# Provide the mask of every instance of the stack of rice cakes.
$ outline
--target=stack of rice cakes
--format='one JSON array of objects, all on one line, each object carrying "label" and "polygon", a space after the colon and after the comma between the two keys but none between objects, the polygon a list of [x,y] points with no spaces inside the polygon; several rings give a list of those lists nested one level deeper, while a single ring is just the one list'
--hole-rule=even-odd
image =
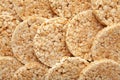
[{"label": "stack of rice cakes", "polygon": [[102,0],[1,0],[0,3],[0,80],[120,80],[120,14],[120,0],[106,0],[108,1]]}]

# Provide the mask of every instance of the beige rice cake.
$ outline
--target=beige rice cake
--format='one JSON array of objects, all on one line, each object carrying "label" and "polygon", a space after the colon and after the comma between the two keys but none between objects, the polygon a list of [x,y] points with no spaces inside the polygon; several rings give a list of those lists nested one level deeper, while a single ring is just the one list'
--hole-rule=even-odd
[{"label": "beige rice cake", "polygon": [[110,60],[104,59],[106,60],[102,59],[104,60],[96,61],[94,62],[89,65],[81,71],[80,78],[77,80],[120,80],[120,64],[119,64],[116,62],[112,60]]},{"label": "beige rice cake", "polygon": [[66,46],[65,39],[65,37],[66,27],[63,26],[67,23],[67,19],[58,17],[57,18],[53,18],[48,20],[41,25],[38,29],[37,33],[34,38],[34,48],[36,55],[40,61],[46,65],[51,67],[56,63],[60,61],[60,59],[66,56],[70,56],[71,55],[68,50]]},{"label": "beige rice cake", "polygon": [[96,36],[94,41],[93,42],[91,49],[90,56],[92,56],[92,59],[95,60],[104,59],[102,58],[112,59],[120,63],[120,24],[116,24],[112,25],[108,27],[105,28],[99,32]]},{"label": "beige rice cake", "polygon": [[44,78],[44,76],[47,72],[49,68],[46,66],[40,63],[36,62],[31,62],[29,63],[28,63],[21,67],[14,73],[13,80],[43,80]]},{"label": "beige rice cake", "polygon": [[11,40],[12,34],[14,31],[16,27],[16,26],[21,22],[14,17],[9,15],[0,15],[0,56],[13,56],[13,53],[11,47]]},{"label": "beige rice cake", "polygon": [[49,1],[47,0],[14,0],[13,4],[14,2],[14,5],[16,12],[20,18],[24,20],[25,19],[26,19],[30,16],[34,15],[38,15],[42,17],[50,18],[54,16],[49,4]]},{"label": "beige rice cake", "polygon": [[49,70],[47,74],[44,76],[46,76],[45,80],[77,80],[79,77],[80,73],[84,67],[85,68],[89,63],[87,61],[79,57],[69,57],[67,58],[63,58],[60,63],[58,63],[55,65],[50,69]]},{"label": "beige rice cake", "polygon": [[37,61],[37,58],[34,53],[35,53],[33,49],[33,39],[36,33],[38,28],[46,19],[38,16],[39,17],[35,16],[32,16],[30,17],[26,20],[19,24],[16,28],[12,36],[12,46],[13,52],[16,58],[24,64],[25,64],[32,61]]},{"label": "beige rice cake", "polygon": [[50,5],[52,9],[58,16],[63,17],[70,18],[74,16],[75,15],[80,12],[91,8],[90,0],[48,0],[50,1]]},{"label": "beige rice cake", "polygon": [[13,79],[13,75],[16,70],[22,66],[22,64],[14,58],[13,57],[5,56],[7,57],[3,56],[5,57],[1,56],[0,57],[0,80],[13,80],[12,77]]},{"label": "beige rice cake", "polygon": [[93,12],[96,17],[102,24],[107,25],[113,25],[111,24],[120,22],[120,0],[91,0],[92,7],[94,10],[94,12]]},{"label": "beige rice cake", "polygon": [[77,56],[81,57],[85,59],[89,58],[87,57],[89,52],[92,45],[92,43],[96,34],[102,29],[103,29],[103,26],[97,21],[92,13],[92,10],[88,10],[86,11],[80,12],[80,13],[73,17],[73,19],[66,25],[68,28],[66,34],[66,41],[68,48],[73,55],[76,56]]}]

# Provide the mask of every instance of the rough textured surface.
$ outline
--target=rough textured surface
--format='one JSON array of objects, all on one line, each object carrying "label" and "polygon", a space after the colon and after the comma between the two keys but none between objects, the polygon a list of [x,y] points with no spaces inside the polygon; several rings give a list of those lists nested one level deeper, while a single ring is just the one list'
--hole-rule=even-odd
[{"label": "rough textured surface", "polygon": [[86,60],[82,59],[79,57],[69,57],[67,58],[63,58],[60,63],[57,64],[52,67],[45,76],[46,76],[45,80],[77,80],[79,77],[80,73],[84,67],[85,68],[88,64],[88,62]]},{"label": "rough textured surface", "polygon": [[68,26],[67,32],[66,35],[66,41],[68,48],[73,55],[75,56],[79,56],[83,58],[87,58],[89,52],[92,45],[92,43],[94,39],[95,36],[98,32],[99,31],[104,27],[99,23],[98,22],[93,15],[91,10],[86,10],[88,11],[84,11],[76,15],[66,26]]},{"label": "rough textured surface", "polygon": [[14,0],[0,0],[0,15],[3,14],[10,13],[8,14],[15,15],[15,11],[13,3]]},{"label": "rough textured surface", "polygon": [[102,24],[107,25],[113,25],[111,24],[120,22],[120,14],[119,16],[120,12],[120,0],[91,0],[92,6],[92,7],[94,10],[94,12],[93,12],[96,17]]},{"label": "rough textured surface", "polygon": [[47,0],[14,0],[14,3],[13,1],[15,9],[18,15],[21,19],[25,19],[29,17],[27,16],[37,15],[48,18],[53,17],[53,14],[51,9],[50,8],[49,1]]},{"label": "rough textured surface", "polygon": [[89,2],[91,0],[49,0],[50,2],[50,6],[51,4],[52,9],[58,16],[62,17],[71,18],[72,17],[81,11],[83,11],[91,8],[91,6]]},{"label": "rough textured surface", "polygon": [[34,56],[33,43],[33,39],[36,33],[38,28],[46,19],[41,17],[31,16],[33,17],[30,17],[26,20],[17,26],[12,36],[12,47],[15,57],[20,61],[25,64],[26,63],[32,61],[37,61],[37,59],[35,55]]},{"label": "rough textured surface", "polygon": [[66,27],[63,26],[67,23],[67,20],[64,18],[54,18],[52,19],[51,19],[45,22],[39,27],[36,35],[34,39],[34,48],[36,55],[41,62],[49,66],[53,66],[55,63],[59,62],[60,59],[65,56],[70,56],[70,54],[66,46],[65,39],[65,35]]},{"label": "rough textured surface", "polygon": [[13,80],[43,80],[44,76],[48,70],[48,67],[40,63],[36,62],[32,62],[30,63],[29,63],[24,66],[23,66],[20,68],[14,73]]},{"label": "rough textured surface", "polygon": [[120,63],[120,24],[115,24],[111,26],[110,26],[106,28],[105,28],[97,34],[92,46],[90,54],[92,56],[93,60],[96,60],[105,58],[112,59]]},{"label": "rough textured surface", "polygon": [[0,55],[0,80],[14,80],[12,78],[15,71],[22,66],[22,64],[14,58],[12,57],[1,57]]},{"label": "rough textured surface", "polygon": [[88,66],[82,70],[80,77],[78,80],[120,80],[120,65],[114,61],[113,60],[109,60],[105,59],[105,60],[96,61],[92,63]]},{"label": "rough textured surface", "polygon": [[20,22],[21,21],[18,21],[15,17],[11,16],[8,14],[4,15],[0,15],[0,55],[3,56],[12,56],[13,54],[11,47],[11,40],[12,34],[14,31],[16,27]]}]

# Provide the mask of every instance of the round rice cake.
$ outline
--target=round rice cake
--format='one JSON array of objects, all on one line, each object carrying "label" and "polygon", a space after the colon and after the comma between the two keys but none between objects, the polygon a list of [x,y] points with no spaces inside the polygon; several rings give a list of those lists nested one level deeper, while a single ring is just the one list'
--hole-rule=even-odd
[{"label": "round rice cake", "polygon": [[52,67],[52,68],[48,70],[48,73],[44,76],[46,77],[45,80],[77,80],[79,77],[79,75],[83,68],[85,68],[88,64],[89,63],[85,60],[79,57],[70,57],[66,58],[63,58],[60,63],[58,63]]},{"label": "round rice cake", "polygon": [[0,80],[13,80],[12,77],[13,79],[13,75],[16,70],[22,66],[22,64],[14,58],[12,57],[6,56],[2,57],[4,56],[0,56]]},{"label": "round rice cake", "polygon": [[87,10],[91,8],[90,1],[91,0],[48,0],[50,1],[50,5],[52,9],[58,16],[63,17],[70,18],[77,14],[78,13],[82,11]]},{"label": "round rice cake", "polygon": [[37,61],[37,58],[34,53],[35,53],[33,49],[33,39],[36,33],[38,28],[46,19],[41,17],[33,16],[30,17],[26,20],[19,24],[16,28],[12,36],[12,46],[13,52],[16,58],[24,64],[25,64],[32,61]]},{"label": "round rice cake", "polygon": [[77,80],[120,80],[120,64],[119,64],[116,62],[112,60],[108,60],[106,59],[104,60],[96,61],[90,64],[85,68],[81,71],[80,78]]},{"label": "round rice cake", "polygon": [[89,52],[92,45],[92,43],[96,34],[102,29],[103,29],[103,26],[97,21],[92,13],[92,10],[88,10],[86,11],[80,12],[80,13],[73,17],[73,19],[65,26],[68,26],[66,34],[66,41],[68,48],[70,51],[74,56],[78,56],[85,59],[89,58],[87,57]]},{"label": "round rice cake", "polygon": [[34,48],[36,55],[40,61],[46,65],[50,66],[50,67],[54,65],[55,63],[59,62],[59,61],[62,57],[69,56],[71,55],[66,46],[65,39],[65,37],[66,27],[63,26],[67,23],[67,19],[63,18],[56,17],[58,18],[54,18],[50,19],[42,24],[38,29],[37,33],[34,38]]},{"label": "round rice cake", "polygon": [[105,28],[99,32],[96,36],[94,41],[93,42],[91,49],[90,56],[92,56],[92,59],[95,60],[104,59],[102,58],[112,59],[120,63],[120,24],[116,24],[112,25],[108,27]]},{"label": "round rice cake", "polygon": [[100,22],[105,25],[113,25],[111,24],[120,22],[120,14],[119,16],[120,12],[120,0],[91,0],[92,6],[92,8],[95,10],[93,12],[96,17],[99,21]]},{"label": "round rice cake", "polygon": [[13,53],[11,47],[11,40],[12,34],[14,31],[16,27],[16,26],[21,22],[14,17],[9,15],[0,15],[0,56],[13,56]]},{"label": "round rice cake", "polygon": [[25,19],[26,19],[30,16],[34,15],[38,15],[42,17],[49,18],[53,17],[54,15],[50,7],[49,2],[48,0],[14,0],[13,4],[14,2],[14,5],[16,12],[20,18],[24,20]]},{"label": "round rice cake", "polygon": [[46,66],[40,63],[36,62],[31,62],[29,63],[28,63],[21,67],[14,73],[13,80],[43,80],[44,78],[44,76],[47,72],[49,68]]}]

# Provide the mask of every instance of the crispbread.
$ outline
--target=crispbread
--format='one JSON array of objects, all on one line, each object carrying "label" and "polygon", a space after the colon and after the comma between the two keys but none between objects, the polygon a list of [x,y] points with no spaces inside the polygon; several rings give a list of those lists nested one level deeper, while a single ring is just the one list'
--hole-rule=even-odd
[{"label": "crispbread", "polygon": [[91,8],[90,2],[89,1],[91,0],[48,0],[50,1],[50,5],[52,8],[52,9],[58,16],[63,17],[70,18],[74,16],[75,15],[80,12]]},{"label": "crispbread", "polygon": [[49,1],[47,0],[14,0],[13,4],[14,2],[14,5],[16,12],[21,19],[23,19],[23,20],[28,18],[29,16],[38,15],[42,17],[49,18],[54,16],[49,4]]},{"label": "crispbread", "polygon": [[62,57],[69,56],[70,56],[70,54],[66,46],[65,39],[65,37],[66,27],[63,26],[67,23],[67,19],[58,17],[57,18],[53,18],[48,20],[41,25],[38,29],[37,33],[34,38],[34,48],[36,55],[40,61],[46,65],[50,66],[51,68],[55,63],[59,62],[59,61]]},{"label": "crispbread", "polygon": [[83,68],[85,68],[89,63],[85,60],[79,57],[69,57],[67,58],[63,58],[60,63],[57,64],[52,67],[45,76],[45,80],[77,80],[79,77],[79,75]]},{"label": "crispbread", "polygon": [[11,40],[12,34],[14,31],[16,27],[20,22],[20,21],[15,18],[17,17],[11,16],[7,14],[8,15],[0,15],[0,55],[3,56],[13,56],[13,53],[11,47]]},{"label": "crispbread", "polygon": [[31,62],[29,63],[28,63],[21,67],[14,73],[13,80],[43,80],[44,79],[44,75],[47,73],[48,69],[48,67],[40,63],[36,62]]},{"label": "crispbread", "polygon": [[91,0],[92,6],[92,8],[95,10],[93,12],[96,17],[99,21],[100,22],[105,25],[112,25],[112,24],[120,22],[120,14],[119,16],[120,12],[120,0]]},{"label": "crispbread", "polygon": [[102,58],[112,59],[120,63],[120,24],[115,24],[113,25],[112,25],[108,27],[105,28],[99,32],[96,36],[94,41],[93,42],[92,48],[91,49],[90,56],[92,56],[92,59],[95,60],[104,59]]},{"label": "crispbread", "polygon": [[119,64],[116,62],[112,60],[110,60],[104,59],[106,60],[102,59],[104,60],[96,61],[90,64],[85,68],[81,71],[80,78],[77,80],[120,80],[120,64]]},{"label": "crispbread", "polygon": [[37,61],[37,59],[35,55],[34,56],[33,43],[33,39],[37,31],[37,28],[47,19],[37,16],[32,16],[30,17],[26,20],[19,24],[16,28],[12,36],[12,46],[13,52],[16,58],[24,64],[25,64],[32,61]]},{"label": "crispbread", "polygon": [[13,79],[13,75],[16,70],[22,66],[22,64],[14,58],[13,57],[5,56],[7,57],[0,56],[0,80],[13,80],[12,77]]},{"label": "crispbread", "polygon": [[77,56],[81,57],[85,59],[89,58],[87,57],[89,52],[92,45],[92,43],[96,34],[102,29],[103,29],[103,26],[97,21],[92,13],[92,10],[88,10],[86,11],[80,12],[80,13],[73,17],[73,19],[66,25],[68,28],[66,34],[66,41],[68,48],[73,55],[76,56]]}]

